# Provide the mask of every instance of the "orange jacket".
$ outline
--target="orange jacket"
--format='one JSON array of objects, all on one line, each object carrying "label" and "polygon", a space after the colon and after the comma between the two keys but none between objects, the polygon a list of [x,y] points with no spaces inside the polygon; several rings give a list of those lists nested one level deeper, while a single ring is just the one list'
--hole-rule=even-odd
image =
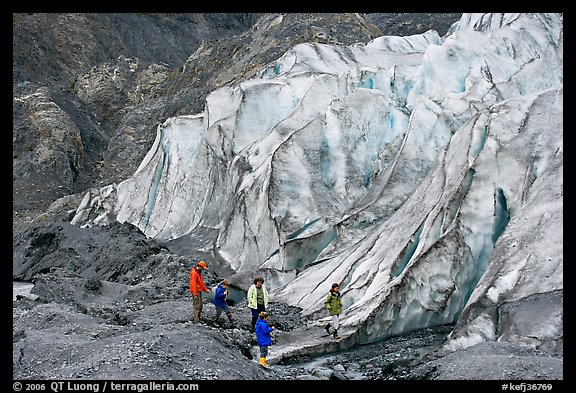
[{"label": "orange jacket", "polygon": [[198,292],[202,291],[205,292],[209,292],[209,291],[205,285],[201,274],[196,267],[193,267],[190,272],[190,292],[194,295],[192,296],[197,296]]}]

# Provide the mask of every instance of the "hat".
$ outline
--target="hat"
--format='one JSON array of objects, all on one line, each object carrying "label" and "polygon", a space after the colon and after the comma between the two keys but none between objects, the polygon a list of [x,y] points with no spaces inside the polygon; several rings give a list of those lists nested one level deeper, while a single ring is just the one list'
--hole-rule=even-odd
[{"label": "hat", "polygon": [[202,267],[203,269],[207,269],[207,266],[205,262],[204,261],[200,261],[198,264],[198,266]]}]

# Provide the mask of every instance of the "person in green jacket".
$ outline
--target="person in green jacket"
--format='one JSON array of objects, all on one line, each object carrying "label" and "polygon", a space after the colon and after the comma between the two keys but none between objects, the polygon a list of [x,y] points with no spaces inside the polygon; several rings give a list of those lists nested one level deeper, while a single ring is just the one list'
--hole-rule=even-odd
[{"label": "person in green jacket", "polygon": [[[325,328],[328,334],[332,334],[334,339],[341,339],[338,335],[339,317],[342,312],[343,305],[340,292],[338,283],[333,283],[330,290],[328,295],[324,302],[325,307],[327,308],[329,312],[332,317],[332,322],[327,324]],[[330,332],[330,327],[334,328],[333,329],[333,333]]]}]

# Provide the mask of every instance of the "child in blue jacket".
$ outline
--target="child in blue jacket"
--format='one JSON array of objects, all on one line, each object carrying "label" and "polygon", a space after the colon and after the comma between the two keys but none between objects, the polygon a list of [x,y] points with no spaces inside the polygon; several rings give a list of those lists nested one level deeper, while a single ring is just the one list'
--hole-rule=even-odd
[{"label": "child in blue jacket", "polygon": [[260,349],[260,359],[259,363],[264,367],[269,367],[269,364],[265,361],[268,354],[268,347],[272,344],[271,337],[271,333],[274,329],[274,326],[270,327],[267,322],[268,314],[265,312],[259,312],[259,318],[256,323],[255,330],[257,338],[258,345]]},{"label": "child in blue jacket", "polygon": [[225,279],[221,283],[220,282],[216,288],[214,297],[213,302],[215,306],[215,310],[214,323],[218,324],[221,313],[224,311],[229,320],[233,326],[237,320],[232,315],[232,310],[226,302],[226,298],[229,293],[228,289],[230,285],[229,281]]}]

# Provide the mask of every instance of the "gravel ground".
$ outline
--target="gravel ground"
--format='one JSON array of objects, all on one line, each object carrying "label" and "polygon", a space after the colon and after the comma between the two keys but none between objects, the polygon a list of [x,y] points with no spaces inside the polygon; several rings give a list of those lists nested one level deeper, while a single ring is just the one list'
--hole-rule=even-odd
[{"label": "gravel ground", "polygon": [[[239,320],[234,327],[224,318],[219,325],[213,324],[214,306],[206,301],[201,324],[191,323],[191,301],[187,298],[154,301],[157,289],[150,285],[135,289],[122,284],[105,283],[95,292],[86,280],[60,271],[39,279],[33,291],[38,299],[32,300],[21,294],[13,304],[13,379],[54,379],[203,380],[406,380],[563,380],[563,359],[535,349],[503,343],[485,343],[439,358],[434,358],[434,350],[440,347],[451,330],[451,325],[434,327],[391,338],[378,343],[362,345],[333,353],[285,358],[265,370],[258,366],[258,349],[254,334],[249,330],[250,313],[244,300],[233,307],[234,314]],[[274,326],[273,341],[301,325],[298,308],[271,302],[269,309]],[[327,345],[334,339],[326,337]],[[270,348],[271,355],[275,349],[273,344]]]},{"label": "gravel ground", "polygon": [[[562,347],[546,351],[503,342],[488,342],[440,357],[436,351],[442,344],[453,326],[438,326],[387,339],[381,342],[328,352],[335,346],[332,337],[325,337],[326,345],[316,345],[309,355],[279,356],[268,371],[258,365],[258,349],[254,334],[250,330],[251,314],[244,299],[233,306],[234,315],[240,320],[233,327],[223,318],[220,325],[213,325],[214,305],[205,298],[202,324],[192,324],[192,304],[187,283],[190,259],[172,254],[128,225],[111,226],[107,229],[80,230],[62,223],[32,229],[15,238],[14,254],[27,256],[27,264],[13,267],[26,282],[13,284],[13,379],[132,380],[325,380],[403,381],[414,380],[551,380],[563,380],[563,356]],[[269,306],[270,320],[276,328],[270,350],[271,359],[279,353],[283,342],[297,347],[312,340],[302,332],[316,333],[301,320],[298,308],[272,301]],[[210,268],[205,275],[206,284],[211,287],[222,279]],[[105,278],[85,277],[94,272]]]}]

